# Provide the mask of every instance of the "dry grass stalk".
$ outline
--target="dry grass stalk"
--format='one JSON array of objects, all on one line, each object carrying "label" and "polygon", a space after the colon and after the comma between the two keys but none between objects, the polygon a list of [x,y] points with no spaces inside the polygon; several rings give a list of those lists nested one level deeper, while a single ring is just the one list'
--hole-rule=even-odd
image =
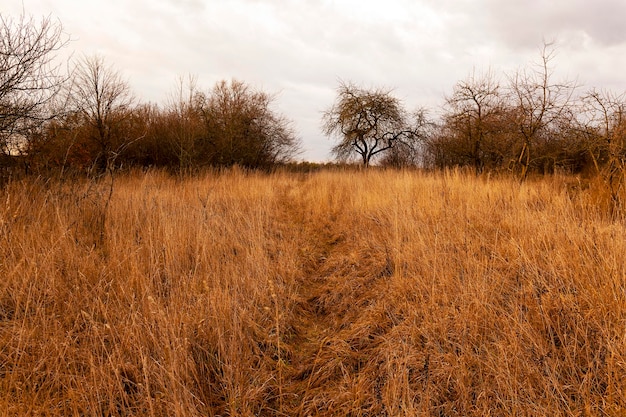
[{"label": "dry grass stalk", "polygon": [[[453,171],[440,174],[391,171],[253,174],[236,171],[182,179],[157,172],[119,176],[110,202],[103,201],[100,183],[44,183],[35,179],[11,183],[0,192],[0,375],[0,409],[7,415],[403,415],[463,416],[504,415],[622,415],[626,410],[626,310],[625,223],[620,217],[609,217],[595,204],[599,191],[572,186],[572,179],[556,177],[522,184],[506,179],[483,179]],[[104,203],[108,204],[104,234],[99,221]]]}]

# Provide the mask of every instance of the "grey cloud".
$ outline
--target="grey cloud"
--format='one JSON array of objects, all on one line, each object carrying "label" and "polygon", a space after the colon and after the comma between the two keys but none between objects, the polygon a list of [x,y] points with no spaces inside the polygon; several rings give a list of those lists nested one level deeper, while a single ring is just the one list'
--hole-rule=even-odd
[{"label": "grey cloud", "polygon": [[626,14],[626,1],[598,0],[592,2],[580,0],[570,1],[563,0],[545,1],[535,0],[523,2],[504,2],[496,0],[487,0],[484,5],[489,24],[496,35],[506,43],[514,48],[534,47],[545,37],[558,39],[560,35],[570,32],[582,31],[589,35],[595,42],[601,45],[609,45],[623,43],[626,39],[626,30],[624,32],[622,19]]}]

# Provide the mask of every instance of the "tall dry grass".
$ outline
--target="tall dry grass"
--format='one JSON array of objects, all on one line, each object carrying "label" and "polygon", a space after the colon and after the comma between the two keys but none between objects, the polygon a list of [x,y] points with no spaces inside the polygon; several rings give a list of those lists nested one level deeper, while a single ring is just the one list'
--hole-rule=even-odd
[{"label": "tall dry grass", "polygon": [[498,415],[625,415],[626,405],[626,249],[624,220],[603,208],[601,193],[565,176],[521,183],[504,178],[478,178],[455,171],[437,174],[383,171],[255,174],[235,170],[181,179],[157,171],[117,177],[110,202],[107,182],[72,181],[55,183],[32,179],[12,183],[0,192],[0,375],[0,409],[3,415],[355,415],[431,415],[435,416]]}]

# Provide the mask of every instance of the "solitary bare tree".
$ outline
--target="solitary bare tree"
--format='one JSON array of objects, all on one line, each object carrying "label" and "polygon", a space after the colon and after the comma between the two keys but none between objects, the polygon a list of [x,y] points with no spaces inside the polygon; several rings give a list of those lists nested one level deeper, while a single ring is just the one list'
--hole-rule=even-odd
[{"label": "solitary bare tree", "polygon": [[15,150],[19,145],[15,142],[23,141],[30,130],[53,117],[56,113],[51,110],[51,103],[61,89],[68,77],[61,72],[61,64],[56,62],[56,53],[67,44],[68,38],[64,35],[62,26],[48,17],[39,21],[23,15],[16,19],[0,14],[0,154],[7,154]]},{"label": "solitary bare tree", "polygon": [[341,82],[337,90],[337,98],[332,107],[323,114],[323,131],[327,136],[339,136],[339,143],[333,147],[333,152],[339,160],[349,160],[357,154],[364,166],[369,166],[374,157],[393,148],[400,141],[410,142],[415,136],[408,122],[408,118],[399,99],[391,95],[389,90],[378,88],[368,90],[349,83]]}]

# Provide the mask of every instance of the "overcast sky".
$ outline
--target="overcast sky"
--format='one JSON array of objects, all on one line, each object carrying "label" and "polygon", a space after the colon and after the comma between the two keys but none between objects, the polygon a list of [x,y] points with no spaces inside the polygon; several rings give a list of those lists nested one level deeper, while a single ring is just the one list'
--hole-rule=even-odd
[{"label": "overcast sky", "polygon": [[0,7],[0,13],[17,16],[23,11],[37,17],[47,15],[58,18],[73,40],[67,49],[76,56],[99,54],[125,77],[139,100],[164,104],[180,76],[196,75],[199,87],[207,91],[219,80],[239,79],[267,92],[277,94],[275,109],[290,119],[303,142],[302,160],[327,161],[333,141],[320,132],[320,116],[333,102],[338,80],[351,81],[361,85],[392,88],[408,109],[424,106],[436,113],[455,83],[472,73],[490,70],[498,76],[509,73],[538,59],[543,40],[556,40],[557,56],[553,62],[559,77],[576,78],[582,89],[594,87],[621,93],[626,90],[626,0],[218,0],[10,0]]}]

